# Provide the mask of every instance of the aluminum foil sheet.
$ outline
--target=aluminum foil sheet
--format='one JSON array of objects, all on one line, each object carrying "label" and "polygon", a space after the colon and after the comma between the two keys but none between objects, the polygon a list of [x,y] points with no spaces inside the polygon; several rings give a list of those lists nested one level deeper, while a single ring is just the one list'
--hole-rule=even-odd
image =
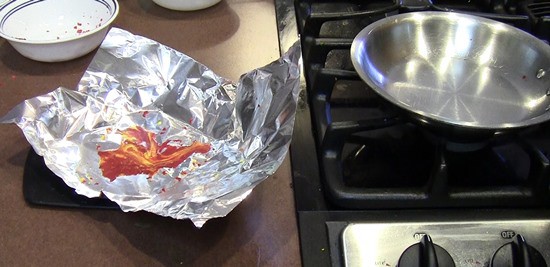
[{"label": "aluminum foil sheet", "polygon": [[243,74],[238,84],[233,84],[184,54],[151,40],[113,27],[108,34],[75,90],[60,87],[50,93],[24,101],[0,119],[4,123],[17,123],[36,152],[43,157],[47,166],[80,194],[92,198],[102,194],[119,205],[123,211],[146,211],[179,219],[189,219],[200,228],[208,219],[225,216],[248,195],[255,186],[277,170],[286,155],[291,138],[299,90],[300,67],[299,63],[301,56],[299,44],[295,44],[284,56],[268,65]]}]

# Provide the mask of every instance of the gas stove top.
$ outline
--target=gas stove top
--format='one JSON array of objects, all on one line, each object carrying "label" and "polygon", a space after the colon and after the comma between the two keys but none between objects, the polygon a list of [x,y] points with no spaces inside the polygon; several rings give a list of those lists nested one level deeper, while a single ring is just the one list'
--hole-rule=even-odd
[{"label": "gas stove top", "polygon": [[[293,179],[303,264],[308,266],[429,266],[430,259],[440,259],[440,266],[546,266],[550,263],[548,233],[550,229],[550,123],[542,124],[511,135],[495,136],[477,143],[460,143],[430,131],[406,119],[396,108],[379,97],[359,78],[352,65],[349,52],[354,36],[369,24],[382,18],[400,13],[424,11],[463,12],[507,23],[530,33],[548,43],[550,39],[550,1],[506,1],[502,0],[458,1],[413,0],[351,1],[308,1],[276,0],[280,42],[282,51],[299,36],[302,45],[304,81],[291,149]],[[512,265],[514,260],[530,261],[533,265]]]}]

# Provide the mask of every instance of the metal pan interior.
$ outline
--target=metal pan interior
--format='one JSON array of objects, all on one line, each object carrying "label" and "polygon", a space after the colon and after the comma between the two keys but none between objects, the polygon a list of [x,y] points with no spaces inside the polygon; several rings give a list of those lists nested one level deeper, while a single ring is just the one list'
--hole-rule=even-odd
[{"label": "metal pan interior", "polygon": [[468,128],[501,129],[523,127],[540,123],[550,119],[550,46],[527,33],[502,23],[470,15],[448,12],[416,12],[387,17],[368,26],[357,35],[352,44],[351,53],[353,64],[362,79],[380,95],[395,104],[422,117],[454,126],[460,126]]}]

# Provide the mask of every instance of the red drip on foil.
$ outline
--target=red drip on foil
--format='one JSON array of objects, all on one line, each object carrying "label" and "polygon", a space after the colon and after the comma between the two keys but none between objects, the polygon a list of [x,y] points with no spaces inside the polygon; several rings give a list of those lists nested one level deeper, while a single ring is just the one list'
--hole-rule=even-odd
[{"label": "red drip on foil", "polygon": [[119,176],[128,175],[146,174],[151,178],[160,168],[174,168],[184,161],[190,156],[195,153],[206,154],[211,148],[210,144],[203,143],[196,141],[188,146],[173,146],[173,144],[177,144],[179,140],[171,141],[169,140],[159,145],[155,140],[156,134],[145,130],[141,127],[137,126],[122,131],[118,131],[122,136],[122,143],[118,149],[109,151],[99,151],[100,163],[100,168],[103,172],[103,176],[113,181]]}]

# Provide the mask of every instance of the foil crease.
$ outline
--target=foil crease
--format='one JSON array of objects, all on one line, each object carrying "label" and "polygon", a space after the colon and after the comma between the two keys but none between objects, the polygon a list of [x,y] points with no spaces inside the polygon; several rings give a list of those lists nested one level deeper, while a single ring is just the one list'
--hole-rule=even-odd
[{"label": "foil crease", "polygon": [[[275,172],[285,158],[291,138],[298,98],[300,73],[300,48],[298,42],[278,60],[242,75],[239,82],[235,84],[217,75],[205,66],[182,53],[151,40],[117,28],[112,28],[101,45],[75,90],[60,87],[50,93],[27,100],[17,106],[0,119],[4,123],[17,123],[36,152],[43,157],[48,168],[78,193],[90,197],[98,197],[102,194],[119,205],[124,212],[143,210],[177,219],[189,219],[199,228],[209,219],[226,215],[247,196],[256,185]],[[210,144],[211,148],[206,154],[195,153],[172,168],[162,168],[153,175],[122,175],[112,181],[104,176],[99,164],[99,151],[117,150],[123,141],[117,132],[137,126],[155,134],[155,143],[171,142],[190,146],[194,141]]]}]

